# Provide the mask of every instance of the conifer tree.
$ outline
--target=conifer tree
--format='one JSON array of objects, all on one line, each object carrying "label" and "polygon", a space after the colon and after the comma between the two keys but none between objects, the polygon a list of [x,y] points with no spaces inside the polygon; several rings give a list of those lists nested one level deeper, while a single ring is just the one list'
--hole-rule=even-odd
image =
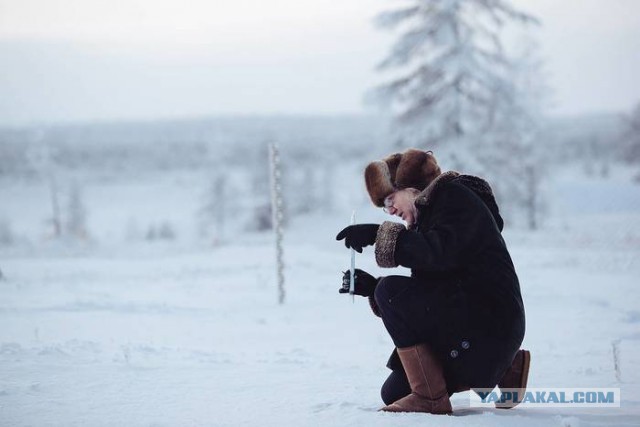
[{"label": "conifer tree", "polygon": [[390,106],[395,113],[402,135],[402,140],[414,145],[431,147],[456,141],[466,136],[480,135],[493,127],[498,110],[511,102],[514,93],[509,74],[509,60],[503,45],[502,30],[509,23],[536,23],[536,18],[513,8],[506,0],[408,0],[404,7],[382,13],[377,18],[377,24],[383,28],[400,30],[402,34],[393,46],[389,55],[379,66],[380,70],[398,70],[398,74],[390,81],[378,87],[371,95]]}]

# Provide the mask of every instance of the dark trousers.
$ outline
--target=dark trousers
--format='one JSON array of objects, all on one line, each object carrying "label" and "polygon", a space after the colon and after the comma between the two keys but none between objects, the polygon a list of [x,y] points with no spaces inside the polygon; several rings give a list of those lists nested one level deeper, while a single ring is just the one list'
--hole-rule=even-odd
[{"label": "dark trousers", "polygon": [[[494,387],[510,364],[522,341],[522,336],[505,337],[497,335],[490,321],[482,325],[476,324],[466,318],[468,312],[464,298],[460,297],[456,284],[447,282],[427,283],[408,277],[400,276],[387,276],[378,283],[375,293],[375,298],[384,324],[396,347],[407,347],[422,343],[430,344],[441,360],[449,394],[470,388]],[[388,365],[393,371],[382,387],[383,401],[391,403],[410,392],[409,385],[400,361],[393,362],[394,354]]]},{"label": "dark trousers", "polygon": [[399,368],[400,369],[393,370],[383,384],[381,390],[381,397],[385,405],[389,405],[411,393],[409,382],[403,369]]},{"label": "dark trousers", "polygon": [[395,345],[400,348],[412,346],[420,343],[434,341],[437,330],[435,314],[431,307],[440,303],[435,299],[439,298],[436,287],[419,282],[413,278],[402,276],[388,276],[381,279],[375,290],[375,299],[381,314],[383,322]]}]

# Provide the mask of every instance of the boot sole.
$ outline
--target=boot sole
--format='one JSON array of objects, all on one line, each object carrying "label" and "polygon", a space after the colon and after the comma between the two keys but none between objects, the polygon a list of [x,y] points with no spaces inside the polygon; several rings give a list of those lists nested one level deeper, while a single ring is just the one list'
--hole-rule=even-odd
[{"label": "boot sole", "polygon": [[427,410],[417,410],[419,409],[412,410],[401,408],[397,408],[392,405],[388,405],[377,410],[377,412],[398,413],[422,413],[436,415],[453,415],[453,409],[445,411],[434,412]]},{"label": "boot sole", "polygon": [[[522,384],[521,389],[519,386],[522,395],[521,398],[524,398],[524,393],[527,387],[531,356],[530,351],[524,349],[523,363],[523,367],[520,384]],[[521,402],[515,402],[511,405],[501,404],[499,407],[497,403],[495,405],[497,409],[511,409],[517,406]]]}]

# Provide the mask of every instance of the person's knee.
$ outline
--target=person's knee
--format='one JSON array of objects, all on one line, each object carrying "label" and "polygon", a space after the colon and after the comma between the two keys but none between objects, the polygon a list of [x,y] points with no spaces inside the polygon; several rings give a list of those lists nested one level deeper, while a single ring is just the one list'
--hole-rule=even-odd
[{"label": "person's knee", "polygon": [[375,289],[374,294],[374,298],[376,302],[379,307],[388,305],[389,295],[389,286],[390,281],[388,277],[382,277],[379,281]]},{"label": "person's knee", "polygon": [[401,283],[402,279],[407,279],[400,276],[388,276],[380,279],[375,289],[374,297],[378,306],[387,306],[390,304],[390,300],[399,292],[404,288],[406,284]]},{"label": "person's knee", "polygon": [[407,291],[413,282],[411,278],[403,276],[387,276],[380,279],[376,287],[374,294],[375,301],[379,307],[383,307],[391,308],[391,301],[399,294]]}]

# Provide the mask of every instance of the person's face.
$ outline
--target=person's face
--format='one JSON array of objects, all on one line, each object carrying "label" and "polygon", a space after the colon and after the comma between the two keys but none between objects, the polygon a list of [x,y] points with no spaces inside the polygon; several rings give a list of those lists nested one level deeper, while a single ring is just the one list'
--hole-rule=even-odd
[{"label": "person's face", "polygon": [[415,205],[415,201],[419,193],[417,190],[410,188],[396,191],[385,198],[385,211],[391,215],[397,216],[403,219],[408,225],[412,225],[415,221],[417,216],[417,209]]}]

